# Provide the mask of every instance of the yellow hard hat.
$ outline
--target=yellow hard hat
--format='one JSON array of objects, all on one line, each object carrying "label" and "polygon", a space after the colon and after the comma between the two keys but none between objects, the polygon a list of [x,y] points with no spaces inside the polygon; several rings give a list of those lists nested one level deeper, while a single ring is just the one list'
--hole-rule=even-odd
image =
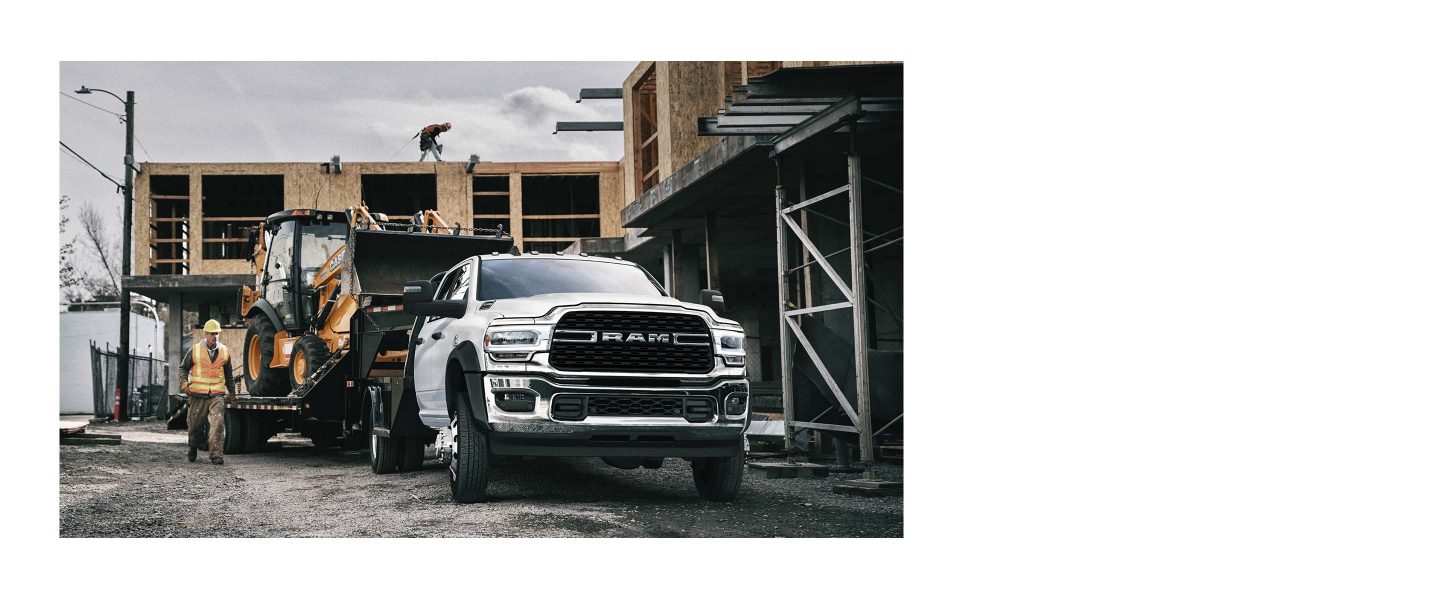
[{"label": "yellow hard hat", "polygon": [[217,333],[217,334],[221,332],[221,326],[217,320],[211,319],[206,322],[203,329],[204,333]]}]

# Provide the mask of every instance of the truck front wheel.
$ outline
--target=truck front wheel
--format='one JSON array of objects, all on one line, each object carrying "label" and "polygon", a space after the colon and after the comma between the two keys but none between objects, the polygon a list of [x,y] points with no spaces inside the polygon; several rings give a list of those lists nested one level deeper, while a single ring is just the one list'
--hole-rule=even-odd
[{"label": "truck front wheel", "polygon": [[693,476],[699,495],[706,500],[724,502],[732,501],[738,494],[745,467],[744,453],[742,452],[733,457],[722,458],[696,459],[692,461]]},{"label": "truck front wheel", "polygon": [[398,467],[400,446],[395,438],[383,437],[372,431],[370,435],[370,459],[372,471],[377,474],[386,474],[395,472]]},{"label": "truck front wheel", "polygon": [[484,501],[487,484],[490,459],[488,448],[484,434],[474,422],[467,395],[462,392],[456,400],[458,405],[452,426],[455,432],[455,450],[449,465],[449,473],[452,491],[452,499],[457,503],[472,503]]}]

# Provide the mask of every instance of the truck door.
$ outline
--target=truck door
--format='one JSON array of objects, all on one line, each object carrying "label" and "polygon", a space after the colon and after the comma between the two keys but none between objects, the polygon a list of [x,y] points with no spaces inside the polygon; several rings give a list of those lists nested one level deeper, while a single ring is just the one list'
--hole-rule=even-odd
[{"label": "truck door", "polygon": [[[454,346],[453,332],[447,331],[459,320],[445,317],[419,317],[417,321],[416,345],[411,355],[413,365],[414,385],[419,403],[423,406],[445,406],[444,383],[446,363]],[[452,299],[465,300],[468,304],[473,301],[472,270],[473,258],[457,265],[443,277],[437,289],[435,299]]]}]

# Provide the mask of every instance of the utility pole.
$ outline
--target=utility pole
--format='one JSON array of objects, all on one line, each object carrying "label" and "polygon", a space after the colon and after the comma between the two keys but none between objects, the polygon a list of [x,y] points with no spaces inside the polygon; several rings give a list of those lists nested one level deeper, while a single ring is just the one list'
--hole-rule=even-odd
[{"label": "utility pole", "polygon": [[117,422],[127,421],[130,383],[130,316],[131,302],[126,280],[131,274],[131,244],[133,209],[134,139],[134,91],[127,91],[124,99],[106,90],[81,85],[76,94],[105,93],[123,102],[125,109],[126,136],[124,162],[125,179],[122,242],[122,275],[119,285],[121,310],[120,319],[120,339],[117,351],[116,404],[114,416]]},{"label": "utility pole", "polygon": [[131,386],[130,333],[131,301],[126,279],[131,275],[133,198],[134,156],[133,150],[134,138],[134,91],[127,91],[125,100],[126,132],[124,166],[125,174],[124,197],[122,273],[119,289],[121,300],[120,331],[120,345],[118,354],[117,393],[119,404],[116,413],[118,422],[126,422],[129,418],[129,390]]}]

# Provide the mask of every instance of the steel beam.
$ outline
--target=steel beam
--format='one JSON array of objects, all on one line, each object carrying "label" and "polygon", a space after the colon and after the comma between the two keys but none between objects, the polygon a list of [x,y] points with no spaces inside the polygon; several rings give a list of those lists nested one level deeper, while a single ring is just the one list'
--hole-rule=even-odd
[{"label": "steel beam", "polygon": [[813,429],[855,433],[859,433],[855,427],[851,426],[812,422],[796,422],[791,424],[794,428],[801,429]]},{"label": "steel beam", "polygon": [[848,184],[847,184],[796,204],[788,207],[784,210],[787,214],[807,207],[813,204],[824,200],[844,192],[848,191]]},{"label": "steel beam", "polygon": [[[787,249],[785,227],[782,221],[785,198],[782,163],[780,159],[775,159],[775,232],[777,243],[778,315],[781,322],[779,330],[780,354],[781,363],[780,367],[783,416],[787,424],[794,420],[795,413],[793,390],[793,359],[790,348],[788,318],[784,313],[787,303]],[[787,425],[784,429],[784,445],[788,460],[793,460],[794,438],[794,430]]]},{"label": "steel beam", "polygon": [[873,436],[877,436],[885,430],[896,423],[900,421],[903,417],[903,413],[902,413],[885,425],[880,428],[874,432]]},{"label": "steel beam", "polygon": [[[854,303],[855,300],[850,288],[827,261],[822,260],[817,262],[829,276],[847,301]],[[776,212],[780,218],[794,233],[799,241],[814,255],[823,257],[823,253],[818,250],[799,227],[788,215]]]},{"label": "steel beam", "polygon": [[790,317],[783,317],[795,337],[815,365],[822,378],[835,396],[836,400],[851,422],[863,428],[863,424],[859,422],[859,417],[831,375],[815,349],[801,330],[797,321]]},{"label": "steel beam", "polygon": [[623,122],[619,121],[560,121],[556,123],[555,132],[592,131],[623,131]]},{"label": "steel beam", "polygon": [[623,99],[623,88],[582,88],[576,101],[578,103],[583,100],[616,99]]},{"label": "steel beam", "polygon": [[[853,95],[814,115],[809,119],[795,126],[774,141],[773,154],[778,155],[815,135],[833,131],[840,126],[850,124],[863,114],[859,98]],[[859,183],[852,181],[852,186]]]},{"label": "steel beam", "polygon": [[825,305],[784,311],[786,316],[796,316],[800,315],[827,311],[848,308],[853,305],[849,302],[841,302],[839,303],[829,304]]},{"label": "steel beam", "polygon": [[[853,309],[856,390],[859,416],[857,423],[860,430],[861,458],[868,475],[875,458],[874,448],[872,414],[870,399],[868,359],[869,322],[867,307],[863,303]],[[859,154],[857,136],[852,127],[847,164],[850,193],[850,227],[852,284],[856,298],[866,298],[866,272],[864,258],[863,200],[861,193],[862,181],[861,158]]]}]

